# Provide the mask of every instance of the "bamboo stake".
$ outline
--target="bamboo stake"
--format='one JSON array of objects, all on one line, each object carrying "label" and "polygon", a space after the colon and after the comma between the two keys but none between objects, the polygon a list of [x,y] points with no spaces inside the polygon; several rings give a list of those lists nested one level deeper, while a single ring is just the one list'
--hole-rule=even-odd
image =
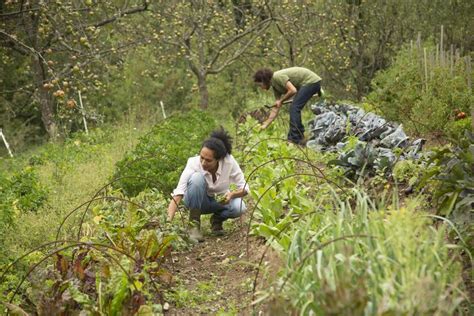
[{"label": "bamboo stake", "polygon": [[10,149],[8,142],[7,142],[5,137],[3,133],[3,131],[0,127],[0,135],[2,138],[4,143],[11,158],[13,158],[13,155]]},{"label": "bamboo stake", "polygon": [[429,56],[428,64],[430,79],[431,81],[433,78],[434,73],[433,70],[435,67],[435,55],[437,55],[437,51],[436,53],[430,52],[428,58]]},{"label": "bamboo stake", "polygon": [[424,49],[424,63],[425,79],[425,88],[427,92],[428,89],[428,78],[427,61],[427,51],[425,47]]},{"label": "bamboo stake", "polygon": [[163,118],[166,119],[166,113],[165,115],[164,105],[162,101],[160,101],[160,104],[162,112]]},{"label": "bamboo stake", "polygon": [[441,25],[440,44],[440,63],[443,67],[444,65],[444,27],[445,26]]},{"label": "bamboo stake", "polygon": [[455,45],[451,44],[450,51],[450,71],[451,75],[453,75],[454,65],[454,46]]},{"label": "bamboo stake", "polygon": [[469,55],[465,57],[466,69],[467,76],[468,88],[471,93],[472,91],[472,86],[471,77],[472,73],[471,62],[471,58]]},{"label": "bamboo stake", "polygon": [[84,109],[81,95],[81,91],[79,90],[78,92],[80,105],[81,113],[82,114],[83,122],[86,134],[88,134],[88,130],[87,123],[85,116],[85,112]]}]

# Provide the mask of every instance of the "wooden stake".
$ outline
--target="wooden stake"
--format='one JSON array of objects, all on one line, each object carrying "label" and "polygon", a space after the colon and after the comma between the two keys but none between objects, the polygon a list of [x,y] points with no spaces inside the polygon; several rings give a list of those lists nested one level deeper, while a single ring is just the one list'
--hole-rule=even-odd
[{"label": "wooden stake", "polygon": [[12,157],[13,159],[13,155],[10,149],[8,142],[7,142],[5,137],[3,133],[3,131],[0,127],[0,135],[3,140],[4,143],[11,158]]},{"label": "wooden stake", "polygon": [[441,25],[440,43],[440,63],[443,67],[444,65],[444,43],[443,45],[444,39],[444,27],[445,26]]},{"label": "wooden stake", "polygon": [[451,44],[450,49],[450,71],[451,75],[453,75],[454,65],[454,46],[455,45]]},{"label": "wooden stake", "polygon": [[437,55],[437,50],[435,54],[435,52],[431,51],[428,56],[428,70],[430,78],[431,81],[433,78],[433,73],[434,75],[433,69],[434,69],[436,64],[435,63],[435,55]]},{"label": "wooden stake", "polygon": [[465,57],[466,69],[467,76],[468,88],[471,93],[472,91],[471,73],[472,72],[471,63],[471,59],[470,55],[469,55]]},{"label": "wooden stake", "polygon": [[162,112],[163,118],[166,119],[166,113],[165,115],[164,105],[162,101],[160,101],[160,104]]},{"label": "wooden stake", "polygon": [[424,62],[425,78],[425,88],[427,92],[428,89],[428,77],[427,60],[427,51],[425,47],[424,49]]},{"label": "wooden stake", "polygon": [[79,97],[80,108],[83,120],[83,122],[86,134],[88,134],[88,130],[87,123],[85,116],[85,112],[84,109],[81,95],[81,91],[79,89],[78,93]]},{"label": "wooden stake", "polygon": [[436,44],[436,48],[435,57],[434,63],[430,66],[438,66],[439,64],[439,50],[440,52],[439,44]]}]

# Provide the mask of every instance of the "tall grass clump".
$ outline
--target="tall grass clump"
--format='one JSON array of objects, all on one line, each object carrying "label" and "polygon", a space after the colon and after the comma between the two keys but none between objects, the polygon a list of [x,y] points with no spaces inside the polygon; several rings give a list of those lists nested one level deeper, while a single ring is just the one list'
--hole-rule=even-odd
[{"label": "tall grass clump", "polygon": [[282,253],[286,261],[286,265],[276,288],[277,293],[289,300],[294,308],[304,315],[440,315],[461,313],[460,304],[466,299],[462,288],[461,267],[458,259],[458,246],[451,244],[447,241],[447,225],[443,222],[436,222],[424,212],[415,210],[420,206],[416,200],[410,201],[404,206],[399,206],[396,202],[390,205],[378,205],[367,197],[362,191],[354,189],[354,198],[345,200],[335,197],[332,211],[316,214],[303,221],[299,221],[287,253]]}]

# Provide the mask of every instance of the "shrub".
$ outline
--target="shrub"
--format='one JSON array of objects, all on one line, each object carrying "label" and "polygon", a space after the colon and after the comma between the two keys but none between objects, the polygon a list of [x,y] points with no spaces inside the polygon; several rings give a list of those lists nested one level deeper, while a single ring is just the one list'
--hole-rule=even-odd
[{"label": "shrub", "polygon": [[21,171],[13,175],[10,181],[10,189],[12,196],[16,199],[16,203],[19,210],[36,212],[46,202],[48,193],[46,188],[41,184],[37,175],[34,169],[30,167],[26,167]]},{"label": "shrub", "polygon": [[429,159],[427,163],[437,168],[431,168],[432,172],[425,175],[420,181],[420,185],[426,185],[427,181],[438,181],[438,186],[433,195],[440,215],[447,216],[460,217],[468,217],[474,205],[474,200],[473,196],[474,192],[474,135],[466,131],[466,135],[453,149],[449,146],[433,150],[433,154]]},{"label": "shrub", "polygon": [[115,183],[115,187],[121,188],[128,196],[135,196],[146,188],[156,187],[165,193],[170,193],[176,184],[188,158],[198,153],[202,142],[216,126],[215,121],[202,111],[194,110],[189,112],[176,115],[154,126],[150,133],[141,138],[136,148],[123,159],[116,164],[115,179],[122,178]]},{"label": "shrub", "polygon": [[[470,113],[469,109],[474,99],[468,87],[468,76],[471,76],[463,58],[453,58],[452,62],[429,62],[430,58],[424,59],[424,50],[406,48],[401,50],[389,68],[378,73],[372,82],[373,91],[369,94],[368,98],[383,115],[386,119],[402,123],[408,132],[420,134],[435,132],[447,134],[449,123],[456,119],[456,111]],[[434,55],[434,49],[429,47],[426,55]],[[427,66],[427,78],[425,72],[425,61]]]},{"label": "shrub", "polygon": [[0,173],[0,257],[3,257],[3,253],[4,249],[2,245],[5,239],[5,235],[10,228],[15,225],[15,217],[20,212],[35,212],[47,202],[48,190],[40,183],[37,175],[34,169],[30,167],[27,167],[22,170],[14,174],[10,178]]},{"label": "shrub", "polygon": [[11,212],[11,209],[17,209],[21,211],[29,211],[36,212],[46,202],[48,193],[46,188],[39,182],[39,179],[34,169],[28,166],[22,170],[13,174],[11,178],[9,179],[3,176],[0,178],[1,186],[0,195],[5,212]]}]

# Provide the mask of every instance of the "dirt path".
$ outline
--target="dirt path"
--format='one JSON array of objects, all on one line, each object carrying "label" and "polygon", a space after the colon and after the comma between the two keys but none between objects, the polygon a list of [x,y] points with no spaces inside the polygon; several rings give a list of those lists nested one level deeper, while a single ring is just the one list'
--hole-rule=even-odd
[{"label": "dirt path", "polygon": [[264,248],[263,243],[253,238],[249,239],[250,251],[250,258],[247,258],[246,249],[246,226],[238,220],[224,224],[226,235],[219,237],[210,236],[209,227],[204,225],[203,230],[206,240],[196,245],[188,252],[174,254],[172,263],[168,268],[174,277],[173,285],[166,295],[166,300],[170,307],[164,315],[249,315],[253,312],[250,304],[252,300],[252,288],[256,270],[256,265]]}]

